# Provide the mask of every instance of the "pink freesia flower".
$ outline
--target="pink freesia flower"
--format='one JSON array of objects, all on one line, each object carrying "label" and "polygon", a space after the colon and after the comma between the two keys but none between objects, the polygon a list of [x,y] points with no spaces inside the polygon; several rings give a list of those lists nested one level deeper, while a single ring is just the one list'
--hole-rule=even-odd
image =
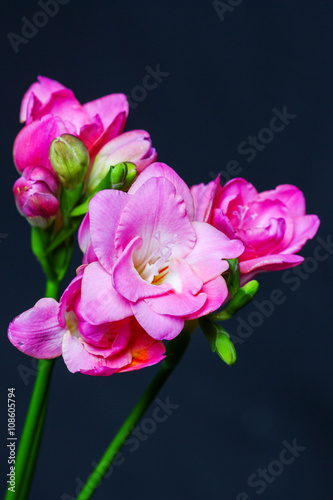
[{"label": "pink freesia flower", "polygon": [[81,289],[83,268],[80,273],[71,283],[62,296],[59,303],[52,298],[44,298],[38,301],[33,308],[16,317],[9,326],[8,336],[13,345],[26,354],[41,359],[50,359],[62,355],[69,371],[93,375],[105,375],[135,370],[158,363],[164,358],[165,348],[162,342],[157,341],[150,337],[141,327],[133,316],[116,322],[92,324],[88,322],[82,308]]},{"label": "pink freesia flower", "polygon": [[[49,148],[53,139],[65,133],[74,135],[83,141],[88,150],[90,157],[90,165],[85,179],[89,183],[89,175],[93,176],[94,182],[98,184],[101,179],[99,172],[95,170],[93,165],[96,156],[104,146],[110,143],[109,150],[113,152],[109,161],[125,162],[130,161],[137,164],[138,172],[142,171],[147,165],[155,161],[157,155],[155,149],[151,147],[151,140],[149,134],[142,130],[133,131],[122,134],[128,114],[128,104],[125,94],[111,94],[85,104],[81,105],[70,89],[55,81],[39,76],[37,81],[31,86],[23,97],[20,114],[20,120],[27,123],[16,137],[13,150],[14,163],[20,174],[28,167],[43,167],[54,173],[49,158]],[[29,220],[33,224],[35,220]]]},{"label": "pink freesia flower", "polygon": [[50,171],[43,167],[32,166],[25,169],[21,177],[14,183],[13,191],[17,208],[22,215],[26,217],[31,224],[42,228],[46,228],[52,223],[55,218],[59,208],[59,202],[57,198],[54,194],[57,190],[58,186],[58,182],[54,175]]},{"label": "pink freesia flower", "polygon": [[202,184],[191,187],[191,192],[195,201],[196,220],[208,222],[232,238],[237,238],[245,244],[245,251],[239,258],[241,274],[245,275],[242,279],[248,281],[259,272],[284,269],[295,266],[304,261],[303,257],[295,254],[303,247],[307,240],[313,238],[320,224],[319,218],[315,215],[305,215],[305,200],[301,191],[293,185],[281,185],[273,190],[258,193],[252,184],[241,178],[232,179],[224,187],[220,186],[219,178],[206,185]]},{"label": "pink freesia flower", "polygon": [[221,274],[229,268],[226,259],[238,257],[244,249],[243,244],[236,240],[230,241],[228,237],[205,222],[194,221],[194,206],[190,190],[178,175],[167,165],[155,162],[141,174],[127,193],[109,190],[101,191],[91,200],[88,213],[79,229],[79,244],[84,253],[84,263],[88,264],[83,271],[81,302],[86,320],[92,324],[117,321],[132,315],[150,336],[158,340],[175,338],[181,331],[185,320],[197,318],[216,310],[226,299],[228,292],[226,284]]}]

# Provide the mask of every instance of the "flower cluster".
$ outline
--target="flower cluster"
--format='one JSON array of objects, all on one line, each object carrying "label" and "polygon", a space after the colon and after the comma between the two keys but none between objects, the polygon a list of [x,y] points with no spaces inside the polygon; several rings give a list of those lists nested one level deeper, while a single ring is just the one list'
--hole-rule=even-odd
[{"label": "flower cluster", "polygon": [[[164,340],[171,340],[180,334],[186,321],[207,317],[231,298],[228,314],[250,300],[249,286],[245,285],[240,294],[235,291],[228,288],[227,281],[232,273],[232,259],[238,259],[241,286],[260,272],[283,269],[299,264],[304,259],[296,254],[318,229],[320,219],[315,215],[306,215],[304,196],[295,186],[282,185],[273,190],[260,193],[244,179],[233,179],[222,187],[218,178],[207,185],[201,184],[189,188],[173,169],[162,163],[155,163],[156,153],[151,147],[149,135],[144,131],[123,132],[128,109],[123,94],[114,94],[81,106],[70,91],[58,83],[41,77],[28,91],[22,102],[21,119],[27,122],[14,143],[14,161],[22,176],[15,184],[14,191],[18,208],[34,224],[42,228],[48,226],[59,210],[58,192],[61,179],[52,168],[48,154],[51,141],[60,134],[71,134],[81,139],[88,151],[90,160],[85,179],[85,189],[90,201],[78,232],[79,245],[83,253],[83,261],[75,277],[63,294],[59,302],[51,298],[40,299],[33,308],[16,317],[9,326],[8,335],[11,342],[21,351],[31,356],[47,359],[62,355],[69,371],[94,375],[105,375],[137,369],[160,362],[165,354]],[[124,161],[134,161],[138,176],[129,189],[118,190],[116,182],[108,189],[95,190],[111,166]],[[228,335],[220,331],[217,343],[222,351],[229,341]]]},{"label": "flower cluster", "polygon": [[90,161],[85,180],[87,192],[91,192],[110,166],[122,162],[134,162],[139,172],[156,159],[156,151],[152,148],[149,134],[141,129],[123,133],[128,113],[128,103],[124,94],[112,94],[81,105],[71,90],[56,81],[40,76],[23,97],[20,113],[20,121],[26,123],[14,142],[13,154],[15,166],[22,177],[17,180],[13,189],[17,207],[21,214],[25,216],[32,225],[45,228],[53,222],[59,207],[59,179],[52,167],[49,156],[49,149],[52,141],[63,134],[70,134],[79,138],[88,150]]}]

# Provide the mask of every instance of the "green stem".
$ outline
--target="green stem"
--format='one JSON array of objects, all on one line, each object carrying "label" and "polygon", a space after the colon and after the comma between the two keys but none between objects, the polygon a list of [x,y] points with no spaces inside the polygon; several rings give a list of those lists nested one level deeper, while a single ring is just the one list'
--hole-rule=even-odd
[{"label": "green stem", "polygon": [[96,489],[102,480],[105,474],[127,439],[133,429],[137,424],[164,384],[178,363],[185,352],[190,340],[192,334],[196,326],[196,322],[187,322],[185,327],[180,335],[168,343],[167,351],[167,355],[155,377],[138,402],[124,423],[121,427],[106,451],[77,498],[77,500],[89,500]]},{"label": "green stem", "polygon": [[[28,411],[19,444],[15,467],[16,489],[16,500],[27,500],[33,475],[34,469],[30,461],[32,458],[33,466],[36,461],[38,453],[45,419],[49,387],[55,359],[48,360],[39,360],[38,371]],[[57,299],[60,283],[55,279],[47,279],[45,296]],[[12,493],[8,490],[4,500],[12,500]]]},{"label": "green stem", "polygon": [[43,432],[44,422],[45,420],[48,401],[48,395],[44,400],[44,402],[38,422],[38,425],[32,447],[26,467],[20,491],[21,498],[28,498],[33,478],[33,475],[38,455],[41,439]]}]

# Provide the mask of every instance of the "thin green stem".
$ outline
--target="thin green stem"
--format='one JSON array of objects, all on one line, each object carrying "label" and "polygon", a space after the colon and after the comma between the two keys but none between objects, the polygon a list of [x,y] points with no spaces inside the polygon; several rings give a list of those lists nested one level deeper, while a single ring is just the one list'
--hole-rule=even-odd
[{"label": "thin green stem", "polygon": [[80,493],[77,500],[89,500],[96,489],[102,480],[105,474],[127,439],[133,429],[137,424],[149,406],[154,400],[161,388],[175,368],[186,350],[193,332],[196,326],[196,322],[187,322],[185,327],[180,335],[168,343],[166,359],[162,363],[160,368],[157,374],[117,433],[98,464]]}]

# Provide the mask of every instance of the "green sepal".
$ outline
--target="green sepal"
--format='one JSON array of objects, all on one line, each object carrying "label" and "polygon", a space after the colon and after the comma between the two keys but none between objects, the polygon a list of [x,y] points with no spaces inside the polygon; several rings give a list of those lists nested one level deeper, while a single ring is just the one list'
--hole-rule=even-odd
[{"label": "green sepal", "polygon": [[46,255],[50,254],[51,252],[59,246],[69,237],[77,230],[82,220],[82,218],[77,218],[75,219],[71,219],[70,221],[70,225],[62,227],[62,228],[50,241],[50,243],[46,250]]},{"label": "green sepal", "polygon": [[67,242],[61,245],[55,249],[52,255],[52,262],[53,268],[59,282],[63,280],[65,276],[72,256],[74,244],[73,246],[73,240],[71,237],[71,241],[67,243]]},{"label": "green sepal", "polygon": [[73,209],[80,198],[84,187],[84,183],[82,182],[72,189],[68,189],[63,186],[60,197],[60,209],[62,213],[65,217],[68,217]]},{"label": "green sepal", "polygon": [[254,296],[258,292],[259,284],[256,280],[252,280],[246,284],[241,288],[238,291],[232,298],[225,309],[219,313],[210,314],[210,318],[219,321],[223,321],[229,319],[234,316],[237,312],[251,302]]},{"label": "green sepal", "polygon": [[236,294],[240,287],[240,276],[239,263],[237,258],[235,259],[226,259],[229,264],[229,269],[227,272],[226,279],[227,287],[232,297]]},{"label": "green sepal", "polygon": [[110,178],[111,170],[111,166],[110,168],[105,176],[100,182],[98,185],[90,195],[86,195],[82,203],[73,209],[70,213],[71,217],[75,217],[79,216],[84,215],[88,212],[89,207],[89,203],[90,201],[96,193],[102,190],[107,189],[111,189],[111,183]]},{"label": "green sepal", "polygon": [[236,361],[237,357],[235,348],[231,340],[227,331],[220,325],[212,321],[208,317],[199,318],[199,324],[211,347],[212,352],[216,352],[223,361],[231,367]]}]

